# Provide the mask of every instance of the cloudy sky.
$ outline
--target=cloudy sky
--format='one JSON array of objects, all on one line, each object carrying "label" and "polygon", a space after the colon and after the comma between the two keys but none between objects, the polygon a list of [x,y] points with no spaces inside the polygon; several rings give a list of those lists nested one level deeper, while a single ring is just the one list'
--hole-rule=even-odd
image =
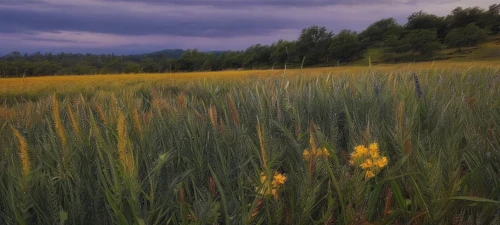
[{"label": "cloudy sky", "polygon": [[373,22],[383,18],[394,17],[399,23],[404,24],[408,15],[420,10],[438,15],[445,15],[458,6],[464,7],[477,6],[485,8],[499,0],[277,0],[102,0],[0,0],[0,56],[12,51],[29,52],[79,52],[129,54],[141,53],[174,48],[197,48],[201,50],[240,50],[257,43],[270,44],[280,39],[295,40],[302,29],[311,25],[325,26],[335,33],[343,29],[361,31]]}]

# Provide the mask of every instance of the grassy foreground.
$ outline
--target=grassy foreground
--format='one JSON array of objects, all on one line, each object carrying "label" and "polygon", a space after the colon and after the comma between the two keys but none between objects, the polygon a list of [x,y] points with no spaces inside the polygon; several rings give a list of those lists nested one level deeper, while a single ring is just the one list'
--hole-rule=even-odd
[{"label": "grassy foreground", "polygon": [[328,69],[281,71],[237,71],[222,73],[204,73],[157,75],[129,75],[1,79],[0,85],[0,224],[500,224],[500,71],[498,66],[473,64],[429,64]]}]

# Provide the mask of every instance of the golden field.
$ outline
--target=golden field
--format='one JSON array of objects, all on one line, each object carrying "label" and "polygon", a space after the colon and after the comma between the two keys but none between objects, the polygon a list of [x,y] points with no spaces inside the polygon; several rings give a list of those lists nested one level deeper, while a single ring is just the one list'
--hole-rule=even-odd
[{"label": "golden field", "polygon": [[500,60],[498,61],[491,61],[465,62],[461,63],[451,62],[432,62],[399,64],[377,65],[372,67],[364,66],[333,67],[321,68],[294,69],[282,70],[255,70],[233,71],[199,72],[163,74],[132,74],[69,76],[36,77],[20,78],[12,78],[0,79],[0,97],[4,97],[22,95],[34,96],[45,93],[58,93],[62,94],[67,93],[92,92],[99,90],[108,91],[123,88],[134,88],[181,84],[188,82],[208,80],[231,81],[240,81],[249,79],[275,77],[284,75],[289,76],[301,75],[308,76],[312,75],[353,74],[351,75],[363,74],[373,71],[387,72],[392,73],[404,71],[446,69],[466,70],[472,67],[491,68],[500,68]]}]

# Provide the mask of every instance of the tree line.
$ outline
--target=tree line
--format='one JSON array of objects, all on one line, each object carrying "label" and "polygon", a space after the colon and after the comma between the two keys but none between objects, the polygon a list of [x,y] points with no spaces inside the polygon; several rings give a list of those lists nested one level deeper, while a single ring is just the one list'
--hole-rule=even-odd
[{"label": "tree line", "polygon": [[174,50],[177,55],[164,51],[149,54],[137,55],[47,53],[23,54],[19,52],[12,52],[0,58],[0,77],[11,77],[53,75],[107,74],[126,73],[153,73],[189,71],[213,71],[233,69],[258,69],[281,68],[285,66],[292,68],[318,66],[331,66],[342,65],[360,59],[368,48],[382,48],[384,62],[399,62],[413,60],[425,60],[431,58],[435,53],[444,48],[459,48],[477,45],[491,36],[500,34],[500,4],[493,4],[487,9],[476,7],[465,8],[457,7],[446,16],[441,17],[420,11],[408,16],[406,25],[398,24],[394,18],[387,18],[374,22],[360,33],[350,30],[343,30],[336,34],[324,27],[314,25],[303,29],[296,41],[279,40],[271,45],[255,44],[243,51],[203,52],[193,49],[182,51]]}]

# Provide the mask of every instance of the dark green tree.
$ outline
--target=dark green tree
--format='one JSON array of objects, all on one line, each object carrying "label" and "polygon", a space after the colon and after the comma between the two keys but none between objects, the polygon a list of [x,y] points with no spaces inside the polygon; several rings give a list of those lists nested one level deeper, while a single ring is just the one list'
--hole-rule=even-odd
[{"label": "dark green tree", "polygon": [[475,23],[471,23],[463,28],[455,28],[449,32],[445,39],[445,43],[448,47],[453,48],[458,47],[458,48],[477,45],[479,43],[486,40],[488,32],[484,29],[482,29],[475,25]]},{"label": "dark green tree", "polygon": [[160,69],[159,65],[154,60],[149,57],[145,56],[141,61],[140,65],[141,69],[141,72],[148,73],[157,73]]},{"label": "dark green tree", "polygon": [[332,58],[339,61],[339,62],[344,63],[354,60],[361,57],[362,53],[365,49],[365,47],[359,40],[357,33],[353,31],[347,30],[342,30],[341,32],[333,37],[329,49]]},{"label": "dark green tree", "polygon": [[326,62],[328,61],[328,48],[330,45],[331,40],[334,34],[330,31],[327,31],[326,27],[315,26],[311,26],[302,30],[300,35],[296,43],[296,47],[297,53],[299,57],[304,59],[304,66],[309,66]]},{"label": "dark green tree", "polygon": [[404,38],[398,41],[394,41],[392,48],[395,52],[402,53],[409,52],[418,54],[422,56],[427,57],[432,56],[436,52],[443,48],[441,44],[437,38],[437,31],[430,29],[422,29],[420,30],[413,30],[408,33]]},{"label": "dark green tree", "polygon": [[277,42],[272,44],[271,48],[273,51],[270,56],[270,59],[272,63],[271,66],[272,68],[276,67],[280,68],[284,66],[285,64],[289,64],[298,63],[297,60],[298,57],[296,49],[296,43],[294,42],[283,40],[281,39]]},{"label": "dark green tree", "polygon": [[404,26],[405,28],[410,30],[429,29],[433,29],[437,31],[438,38],[444,38],[447,26],[447,24],[444,17],[439,17],[435,15],[426,13],[422,11],[421,11],[414,13],[408,17],[408,21]]},{"label": "dark green tree", "polygon": [[404,28],[396,22],[394,18],[386,18],[373,23],[367,28],[359,34],[361,40],[367,45],[383,47],[389,46],[391,43],[387,42],[387,39],[392,36],[399,36],[404,32]]}]

